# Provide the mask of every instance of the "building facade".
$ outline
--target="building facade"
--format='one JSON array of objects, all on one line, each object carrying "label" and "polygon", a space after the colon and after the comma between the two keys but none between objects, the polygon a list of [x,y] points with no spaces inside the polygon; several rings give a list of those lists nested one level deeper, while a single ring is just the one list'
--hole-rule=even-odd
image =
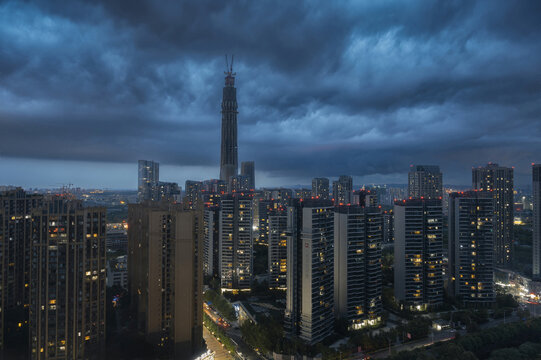
[{"label": "building facade", "polygon": [[341,206],[336,209],[334,217],[334,296],[335,316],[347,321],[350,328],[359,329],[365,326],[375,325],[381,322],[382,308],[382,286],[381,251],[383,228],[383,219],[381,209],[372,207],[366,208],[359,206]]},{"label": "building facade", "polygon": [[469,191],[461,193],[452,193],[449,198],[449,294],[464,303],[475,306],[486,306],[491,304],[495,301],[494,280],[494,268],[493,243],[494,239],[493,226],[493,201],[492,194],[488,192]]},{"label": "building facade", "polygon": [[[33,211],[41,206],[44,200],[42,195],[26,193],[22,188],[13,188],[0,192],[0,352],[5,346],[4,330],[7,337],[20,330],[18,324],[27,322],[28,318],[27,309],[30,302],[30,294],[29,289],[31,266],[31,259],[32,215]],[[15,316],[10,319],[5,316],[8,312],[12,314],[20,314],[20,316]],[[22,311],[13,311],[17,309],[22,309]]]},{"label": "building facade", "polygon": [[159,163],[153,161],[145,160],[138,160],[138,202],[142,202],[150,200],[158,200],[156,197],[156,190],[158,185],[159,179]]},{"label": "building facade", "polygon": [[182,189],[177,183],[171,182],[163,182],[159,181],[157,185],[156,192],[157,192],[155,198],[158,201],[164,201],[178,203],[182,202]]},{"label": "building facade", "polygon": [[328,200],[329,198],[330,191],[329,184],[329,179],[327,178],[314,178],[312,181],[312,196],[317,199]]},{"label": "building facade", "polygon": [[102,356],[105,343],[106,295],[106,213],[105,208],[96,207],[84,208],[81,201],[65,199],[61,197],[54,197],[33,213],[32,237],[29,321],[31,359],[98,359]]},{"label": "building facade", "polygon": [[179,205],[163,203],[130,204],[128,218],[128,241],[129,245],[128,262],[128,288],[133,313],[137,320],[137,328],[145,337],[148,342],[165,348],[177,359],[191,359],[204,351],[202,332],[203,237],[203,209],[185,210]]},{"label": "building facade", "polygon": [[271,289],[286,290],[287,282],[286,276],[287,272],[287,214],[284,207],[280,207],[272,210],[268,215],[268,260],[269,282],[269,288]]},{"label": "building facade", "polygon": [[184,201],[190,209],[196,209],[201,201],[202,197],[203,183],[199,181],[187,180],[185,182],[185,194]]},{"label": "building facade", "polygon": [[423,310],[442,305],[444,292],[443,285],[443,218],[441,200],[415,199],[396,201],[393,212],[394,216],[395,235],[394,256],[395,261],[394,272],[394,282],[395,297],[405,306],[412,310]]},{"label": "building facade", "polygon": [[341,175],[338,180],[333,182],[333,197],[335,205],[346,205],[352,203],[352,190],[353,192],[352,178],[351,176]]},{"label": "building facade", "polygon": [[219,232],[220,254],[220,265],[221,285],[222,291],[248,291],[251,289],[253,270],[252,207],[252,196],[239,193],[224,196],[221,200]]},{"label": "building facade", "polygon": [[333,332],[334,314],[334,207],[314,204],[307,204],[302,209],[302,282],[301,286],[302,292],[300,322],[300,338],[310,344],[314,344],[321,341]]},{"label": "building facade", "polygon": [[219,255],[220,251],[219,246],[219,226],[220,212],[218,206],[210,206],[204,208],[204,235],[203,258],[203,267],[204,275],[210,277],[220,277],[219,268],[220,260]]},{"label": "building facade", "polygon": [[494,229],[494,248],[495,264],[504,266],[510,263],[512,259],[512,255],[513,223],[514,219],[513,168],[503,167],[493,163],[489,163],[486,167],[472,168],[472,183],[475,190],[492,192],[494,202],[494,215],[493,219]]},{"label": "building facade", "polygon": [[443,196],[443,186],[442,175],[439,166],[427,165],[419,165],[413,166],[413,164],[408,175],[408,196],[412,198],[438,199]]}]

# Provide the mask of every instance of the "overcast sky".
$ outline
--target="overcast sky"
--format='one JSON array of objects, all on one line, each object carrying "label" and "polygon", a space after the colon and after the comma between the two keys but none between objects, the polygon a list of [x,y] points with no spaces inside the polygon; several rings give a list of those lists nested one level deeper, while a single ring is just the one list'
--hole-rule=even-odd
[{"label": "overcast sky", "polygon": [[70,183],[83,187],[136,188],[138,159],[152,159],[161,163],[161,179],[173,181],[219,177],[220,105],[225,66],[224,54],[234,53],[239,112],[239,161],[256,160],[257,186],[308,184],[313,176],[353,175],[356,183],[406,183],[409,164],[440,164],[446,184],[471,184],[471,168],[491,161],[515,167],[515,182],[522,186],[531,181],[531,162],[541,162],[541,1],[359,1],[345,2],[323,1],[199,1],[187,2],[158,1],[69,1],[0,1],[0,184],[47,187]]}]

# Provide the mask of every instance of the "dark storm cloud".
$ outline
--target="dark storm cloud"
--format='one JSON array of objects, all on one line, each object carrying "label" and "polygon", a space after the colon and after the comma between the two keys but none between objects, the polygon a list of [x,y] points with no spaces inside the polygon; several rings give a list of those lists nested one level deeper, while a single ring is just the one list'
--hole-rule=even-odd
[{"label": "dark storm cloud", "polygon": [[492,161],[515,166],[524,174],[530,161],[539,161],[540,143],[541,47],[540,2],[460,1],[403,3],[398,1],[334,2],[209,1],[175,2],[126,0],[94,2],[0,2],[0,155],[8,157],[129,162],[148,157],[174,165],[217,165],[219,156],[219,107],[224,66],[223,53],[235,53],[239,104],[239,159],[254,158],[259,168],[272,176],[306,178],[317,175],[334,176],[344,173],[360,176],[406,172],[410,163],[440,163],[448,180],[468,182],[470,166]]}]

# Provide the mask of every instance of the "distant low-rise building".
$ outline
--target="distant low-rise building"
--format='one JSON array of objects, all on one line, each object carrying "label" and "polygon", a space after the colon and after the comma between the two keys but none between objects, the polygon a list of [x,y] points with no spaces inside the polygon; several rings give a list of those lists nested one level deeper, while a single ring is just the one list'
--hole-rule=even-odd
[{"label": "distant low-rise building", "polygon": [[107,262],[107,287],[118,286],[127,289],[128,283],[128,270],[127,266],[128,264],[127,259],[127,255],[124,255],[111,259]]}]

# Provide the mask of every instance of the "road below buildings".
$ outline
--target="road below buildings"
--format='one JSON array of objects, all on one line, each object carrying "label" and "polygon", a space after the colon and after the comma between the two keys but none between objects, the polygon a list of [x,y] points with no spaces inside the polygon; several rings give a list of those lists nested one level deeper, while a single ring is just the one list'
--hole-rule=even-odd
[{"label": "road below buildings", "polygon": [[214,352],[216,360],[230,360],[234,358],[222,345],[207,329],[206,327],[203,327],[203,337],[207,345],[207,348]]}]

